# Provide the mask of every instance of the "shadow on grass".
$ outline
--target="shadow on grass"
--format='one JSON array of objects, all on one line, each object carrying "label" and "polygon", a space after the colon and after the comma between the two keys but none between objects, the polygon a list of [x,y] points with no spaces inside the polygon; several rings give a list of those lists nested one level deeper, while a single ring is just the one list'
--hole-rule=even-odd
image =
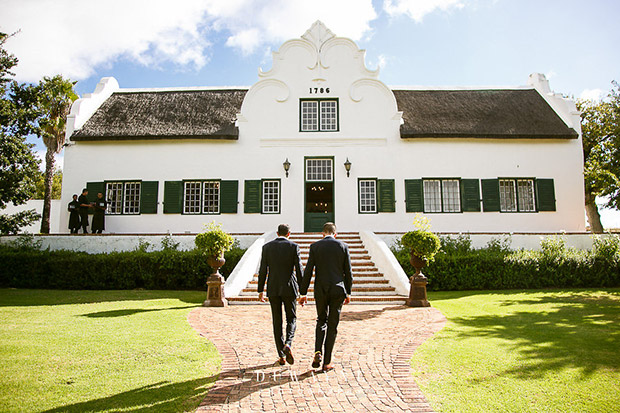
[{"label": "shadow on grass", "polygon": [[87,304],[103,302],[130,301],[141,301],[163,299],[174,299],[191,304],[201,304],[206,296],[204,291],[183,291],[161,290],[46,290],[14,289],[0,289],[0,307],[15,306],[15,307],[26,306],[47,306],[58,305]]},{"label": "shadow on grass", "polygon": [[196,379],[178,383],[160,382],[111,396],[63,406],[45,411],[44,413],[75,412],[102,412],[121,411],[144,412],[173,412],[193,410],[207,394],[211,385],[217,380],[218,375],[214,375],[207,378]]},{"label": "shadow on grass", "polygon": [[105,311],[83,314],[80,316],[91,318],[110,318],[128,316],[144,313],[160,311],[177,310],[193,308],[196,306],[190,305],[187,306],[171,307],[160,308],[146,309],[131,309],[115,310]]},{"label": "shadow on grass", "polygon": [[[612,296],[588,296],[570,292],[564,293],[558,292],[539,297],[532,296],[521,299],[508,299],[501,301],[500,307],[519,305],[532,305],[532,311],[518,311],[504,315],[482,315],[467,317],[452,317],[449,321],[467,328],[465,332],[460,332],[457,337],[488,337],[506,340],[511,351],[516,352],[523,361],[522,365],[509,369],[504,373],[526,378],[537,378],[559,369],[576,368],[582,375],[587,376],[599,370],[610,370],[617,371],[620,367],[620,298],[618,292],[606,292]],[[537,309],[538,305],[553,305],[545,308]]]}]

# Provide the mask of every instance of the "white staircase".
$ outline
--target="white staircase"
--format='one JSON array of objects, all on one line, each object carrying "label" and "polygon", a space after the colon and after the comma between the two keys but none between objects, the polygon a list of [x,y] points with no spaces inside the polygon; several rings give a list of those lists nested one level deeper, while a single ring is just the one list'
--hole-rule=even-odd
[{"label": "white staircase", "polygon": [[[351,303],[366,304],[404,304],[406,297],[397,294],[395,287],[390,285],[390,281],[378,270],[358,233],[339,233],[336,238],[348,244],[351,257],[353,281],[351,299]],[[299,244],[302,263],[305,267],[308,257],[310,245],[323,237],[321,233],[292,233],[289,240]],[[237,297],[226,298],[230,304],[252,304],[258,302],[257,286],[259,277],[256,273],[253,278]],[[313,276],[308,293],[309,301],[314,301],[313,294],[314,277]]]}]

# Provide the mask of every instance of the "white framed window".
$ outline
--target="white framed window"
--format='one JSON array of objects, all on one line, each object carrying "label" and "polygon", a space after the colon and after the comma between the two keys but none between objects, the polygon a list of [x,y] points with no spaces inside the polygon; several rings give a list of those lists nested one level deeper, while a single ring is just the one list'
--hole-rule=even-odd
[{"label": "white framed window", "polygon": [[516,180],[511,179],[500,179],[499,182],[500,207],[500,211],[505,212],[516,212],[517,210]]},{"label": "white framed window", "polygon": [[333,159],[306,159],[306,181],[331,182],[333,179]]},{"label": "white framed window", "polygon": [[201,189],[202,183],[199,181],[185,181],[184,184],[184,201],[183,214],[201,214]]},{"label": "white framed window", "polygon": [[106,213],[110,215],[122,215],[120,214],[135,215],[140,214],[140,205],[141,181],[135,181],[131,182],[105,182],[105,198],[108,202]]},{"label": "white framed window", "polygon": [[536,209],[535,205],[534,190],[534,179],[517,179],[518,197],[518,207],[520,212],[534,212]]},{"label": "white framed window", "polygon": [[140,194],[141,182],[125,182],[124,187],[124,203],[123,214],[140,214]]},{"label": "white framed window", "polygon": [[280,213],[280,180],[264,180],[262,183],[262,212],[265,214],[276,214]]},{"label": "white framed window", "polygon": [[445,180],[441,180],[442,190],[443,212],[461,212],[460,180],[456,179]]},{"label": "white framed window", "polygon": [[441,180],[423,180],[424,204],[424,212],[442,212],[441,185]]},{"label": "white framed window", "polygon": [[106,212],[109,215],[118,215],[122,214],[123,198],[123,182],[106,182],[106,199],[108,202],[108,206]]},{"label": "white framed window", "polygon": [[364,180],[360,179],[359,182],[359,203],[360,213],[377,213],[377,194],[376,187],[377,181],[373,179]]},{"label": "white framed window", "polygon": [[320,122],[320,129],[323,131],[336,131],[338,127],[338,114],[337,101],[333,100],[328,100],[324,101],[320,101],[320,113],[321,117]]},{"label": "white framed window", "polygon": [[319,124],[318,111],[319,101],[307,101],[303,100],[305,101],[301,101],[301,131],[319,131]]},{"label": "white framed window", "polygon": [[302,99],[300,102],[300,131],[305,132],[330,131],[338,131],[338,99]]},{"label": "white framed window", "polygon": [[219,214],[220,194],[220,181],[205,181],[203,184],[203,208],[202,213],[207,214]]}]

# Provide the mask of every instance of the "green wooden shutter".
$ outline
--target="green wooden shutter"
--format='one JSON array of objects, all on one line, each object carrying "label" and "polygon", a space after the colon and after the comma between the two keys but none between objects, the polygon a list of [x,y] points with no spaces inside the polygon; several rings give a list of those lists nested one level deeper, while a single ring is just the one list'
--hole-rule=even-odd
[{"label": "green wooden shutter", "polygon": [[163,213],[182,213],[183,197],[183,181],[165,181],[164,186],[164,204]]},{"label": "green wooden shutter", "polygon": [[220,213],[237,213],[238,197],[238,181],[234,180],[230,181],[220,181]]},{"label": "green wooden shutter", "polygon": [[261,204],[262,180],[246,180],[244,184],[244,213],[261,213]]},{"label": "green wooden shutter", "polygon": [[491,212],[500,211],[499,181],[499,179],[482,179],[481,182],[482,189],[483,207],[483,212]]},{"label": "green wooden shutter", "polygon": [[395,212],[395,179],[378,179],[377,182],[378,206],[378,212]]},{"label": "green wooden shutter", "polygon": [[556,205],[554,185],[554,179],[538,179],[535,181],[536,185],[536,193],[537,211],[556,211]]},{"label": "green wooden shutter", "polygon": [[[86,184],[86,188],[88,191],[88,198],[89,202],[93,203],[97,199],[97,195],[100,191],[104,196],[106,199],[105,186],[105,182],[89,182]],[[94,214],[94,208],[89,208],[88,214]]]},{"label": "green wooden shutter", "polygon": [[423,187],[423,183],[421,179],[416,179],[414,180],[405,180],[405,190],[406,212],[423,212],[424,208]]},{"label": "green wooden shutter", "polygon": [[462,210],[464,212],[480,212],[481,209],[480,204],[480,185],[478,179],[461,179],[461,188]]},{"label": "green wooden shutter", "polygon": [[157,214],[158,206],[158,181],[141,181],[140,208],[140,213],[145,214]]}]

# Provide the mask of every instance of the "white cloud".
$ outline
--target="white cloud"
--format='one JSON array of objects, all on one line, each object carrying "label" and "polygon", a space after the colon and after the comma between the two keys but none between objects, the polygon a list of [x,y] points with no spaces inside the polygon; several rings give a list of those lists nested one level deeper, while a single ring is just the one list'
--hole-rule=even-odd
[{"label": "white cloud", "polygon": [[455,8],[459,9],[464,7],[464,0],[384,0],[383,9],[390,15],[394,17],[405,14],[417,22],[420,23],[426,15],[438,10],[447,11],[448,9]]},{"label": "white cloud", "polygon": [[601,100],[604,96],[605,92],[601,89],[586,89],[581,92],[581,93],[579,97],[580,99],[585,100],[592,100],[596,101]]},{"label": "white cloud", "polygon": [[143,65],[156,66],[161,63],[173,63],[183,68],[198,69],[207,64],[213,51],[214,32],[224,32],[227,37],[226,45],[247,54],[261,50],[265,46],[302,35],[316,19],[320,19],[337,35],[358,40],[370,31],[370,22],[377,17],[371,0],[317,0],[313,1],[263,0],[109,0],[104,3],[80,0],[4,0],[0,17],[0,31],[9,33],[22,30],[4,46],[20,59],[15,71],[19,81],[37,81],[44,75],[62,74],[75,80],[84,79],[93,74],[96,67],[108,65],[119,59],[128,59]]}]

